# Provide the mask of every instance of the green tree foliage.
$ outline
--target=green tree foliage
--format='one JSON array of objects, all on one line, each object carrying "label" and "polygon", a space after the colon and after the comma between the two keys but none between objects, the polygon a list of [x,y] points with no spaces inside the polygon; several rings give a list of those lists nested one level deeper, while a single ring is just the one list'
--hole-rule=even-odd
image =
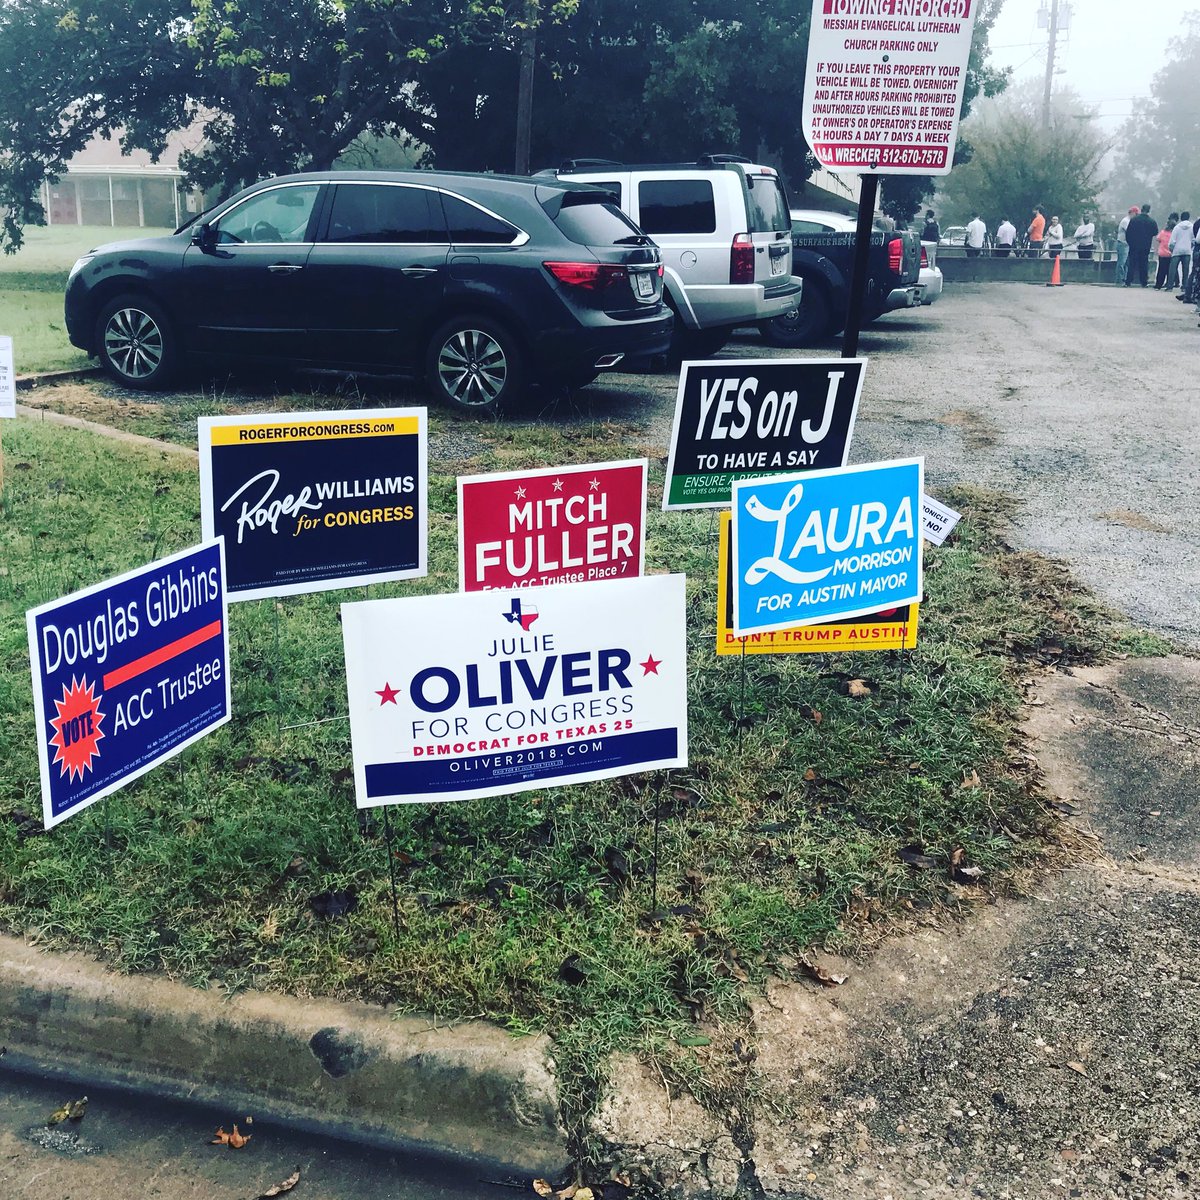
[{"label": "green tree foliage", "polygon": [[1112,212],[1123,212],[1130,204],[1151,202],[1158,213],[1188,209],[1195,213],[1200,207],[1200,155],[1197,151],[1198,115],[1200,111],[1200,12],[1188,13],[1184,33],[1170,42],[1168,63],[1154,76],[1149,99],[1135,99],[1133,115],[1124,122],[1116,139],[1117,150],[1112,173],[1106,192],[1107,206]]},{"label": "green tree foliage", "polygon": [[1041,205],[1049,215],[1059,214],[1065,226],[1076,224],[1086,214],[1095,213],[1101,184],[1100,165],[1109,148],[1104,136],[1093,127],[1092,114],[1073,92],[1066,88],[1054,97],[1049,128],[1043,126],[1041,85],[1035,80],[980,104],[962,130],[973,148],[970,161],[955,168],[942,185],[941,206],[945,221],[963,223],[978,211],[992,229],[1006,216],[1023,230],[1035,205]]},{"label": "green tree foliage", "polygon": [[[959,117],[963,123],[972,111],[972,105],[979,96],[990,98],[1000,95],[1009,84],[1010,68],[998,69],[987,63],[990,33],[1005,0],[982,0],[977,13]],[[923,176],[886,176],[881,188],[882,199],[879,207],[898,222],[906,223],[911,220],[935,189],[941,177]],[[956,166],[970,160],[973,148],[961,124],[953,158]]]}]

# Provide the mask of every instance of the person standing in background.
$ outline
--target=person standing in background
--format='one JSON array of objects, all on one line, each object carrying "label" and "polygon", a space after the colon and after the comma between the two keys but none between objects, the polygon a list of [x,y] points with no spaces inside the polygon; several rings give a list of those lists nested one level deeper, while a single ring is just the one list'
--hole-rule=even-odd
[{"label": "person standing in background", "polygon": [[1144,204],[1138,212],[1132,216],[1126,229],[1126,238],[1128,246],[1128,260],[1126,272],[1125,287],[1132,286],[1135,280],[1144,288],[1148,285],[1148,261],[1152,245],[1158,233],[1158,224],[1150,215],[1150,204]]},{"label": "person standing in background", "polygon": [[1095,231],[1095,225],[1090,217],[1085,216],[1075,232],[1074,236],[1079,259],[1091,260],[1093,254]]},{"label": "person standing in background", "polygon": [[1169,248],[1169,244],[1172,232],[1178,221],[1178,214],[1172,212],[1168,218],[1165,227],[1157,233],[1154,240],[1157,266],[1155,290],[1169,289],[1168,278],[1168,273],[1171,262],[1171,252]]},{"label": "person standing in background", "polygon": [[921,241],[927,241],[940,242],[940,229],[933,210],[929,209],[926,213],[926,218],[924,227],[921,234]]},{"label": "person standing in background", "polygon": [[965,243],[967,257],[977,257],[981,254],[987,235],[987,226],[981,219],[978,213],[974,213],[971,222],[967,225]]},{"label": "person standing in background", "polygon": [[1007,217],[1004,217],[996,232],[993,254],[999,257],[1008,257],[1012,250],[1016,236],[1016,228]]},{"label": "person standing in background", "polygon": [[1059,217],[1055,215],[1051,217],[1050,223],[1046,231],[1046,237],[1049,256],[1054,259],[1062,255],[1064,232]]},{"label": "person standing in background", "polygon": [[1128,248],[1126,232],[1131,219],[1138,211],[1137,206],[1131,206],[1127,213],[1118,226],[1116,238],[1117,242],[1116,272],[1114,282],[1118,286],[1125,284],[1127,276]]},{"label": "person standing in background", "polygon": [[1181,213],[1177,224],[1172,232],[1169,244],[1171,257],[1168,270],[1168,287],[1172,290],[1178,285],[1181,291],[1186,293],[1194,241],[1190,213],[1186,210]]},{"label": "person standing in background", "polygon": [[1045,215],[1040,207],[1035,207],[1027,232],[1029,249],[1033,257],[1039,256],[1043,246],[1045,230]]}]

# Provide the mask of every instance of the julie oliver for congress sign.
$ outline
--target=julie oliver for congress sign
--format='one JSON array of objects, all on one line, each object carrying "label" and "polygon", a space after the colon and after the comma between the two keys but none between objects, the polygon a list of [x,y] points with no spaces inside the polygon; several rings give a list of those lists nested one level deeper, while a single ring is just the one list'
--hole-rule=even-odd
[{"label": "julie oliver for congress sign", "polygon": [[345,603],[342,611],[357,807],[487,797],[687,764],[685,592],[682,574],[544,587],[533,591],[482,592]]},{"label": "julie oliver for congress sign", "polygon": [[224,535],[230,599],[239,600],[307,592],[421,576],[427,574],[426,409],[416,408],[313,413],[286,413],[199,419],[202,532],[206,538]]},{"label": "julie oliver for congress sign", "polygon": [[645,459],[459,478],[459,590],[472,591],[580,582],[641,575],[643,569],[647,463]]},{"label": "julie oliver for congress sign", "polygon": [[813,0],[802,111],[803,132],[814,154],[825,168],[836,173],[863,173],[876,170],[885,175],[940,175],[951,170],[978,0]]},{"label": "julie oliver for congress sign", "polygon": [[922,590],[920,499],[923,488],[923,460],[918,458],[734,483],[732,504],[734,635],[743,636],[848,617],[919,602]]},{"label": "julie oliver for congress sign", "polygon": [[130,782],[230,719],[227,623],[221,542],[209,542],[27,612],[45,826],[49,828]]},{"label": "julie oliver for congress sign", "polygon": [[663,502],[664,510],[729,505],[732,482],[772,474],[842,466],[846,461],[866,365],[866,359],[753,360],[685,362],[681,371]]}]

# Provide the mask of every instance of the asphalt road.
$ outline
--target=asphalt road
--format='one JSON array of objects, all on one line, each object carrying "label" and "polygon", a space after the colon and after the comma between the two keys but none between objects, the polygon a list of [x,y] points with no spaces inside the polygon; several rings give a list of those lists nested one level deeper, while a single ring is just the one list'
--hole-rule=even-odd
[{"label": "asphalt road", "polygon": [[[243,1114],[147,1099],[68,1080],[49,1080],[11,1070],[7,1054],[0,1062],[0,1196],[7,1200],[178,1200],[252,1200],[299,1170],[300,1180],[289,1194],[305,1200],[499,1200],[523,1193],[523,1189],[485,1181],[470,1164],[409,1157],[366,1149],[314,1133],[284,1128],[261,1115],[249,1126]],[[69,1121],[48,1129],[45,1119],[65,1102],[88,1095],[87,1111],[77,1126]],[[229,1132],[234,1122],[252,1139],[239,1150],[209,1143],[218,1126]]]},{"label": "asphalt road", "polygon": [[[924,455],[928,491],[952,483],[975,483],[1015,495],[1023,502],[1013,539],[1019,546],[1069,560],[1077,577],[1133,621],[1200,649],[1196,597],[1200,576],[1200,404],[1190,368],[1200,344],[1195,310],[1160,292],[1098,285],[947,284],[942,298],[930,307],[887,314],[861,335],[859,352],[870,359],[850,458],[852,463]],[[668,376],[611,375],[579,394],[574,403],[589,417],[646,418],[655,448],[665,454],[676,388]],[[720,357],[778,356],[755,336],[737,339]],[[796,353],[804,357],[837,356],[839,341]]]}]

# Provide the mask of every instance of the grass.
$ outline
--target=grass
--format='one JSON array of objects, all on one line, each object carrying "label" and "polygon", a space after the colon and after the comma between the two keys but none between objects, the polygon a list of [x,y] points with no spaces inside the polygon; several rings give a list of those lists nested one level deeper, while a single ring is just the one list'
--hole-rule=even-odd
[{"label": "grass", "polygon": [[[234,720],[177,759],[48,834],[42,832],[23,611],[198,540],[198,478],[187,461],[25,419],[5,428],[5,485],[0,515],[0,753],[0,924],[51,946],[86,946],[121,971],[162,971],[200,986],[261,987],[374,1001],[451,1018],[486,1015],[516,1031],[545,1030],[555,1038],[563,1102],[586,1157],[582,1120],[596,1101],[610,1051],[642,1053],[715,1104],[754,1086],[746,1070],[731,1084],[724,1050],[745,1021],[745,996],[771,973],[788,973],[814,944],[851,950],[912,913],[958,907],[1014,882],[1053,846],[1056,830],[1015,741],[1024,663],[1091,662],[1107,648],[1163,649],[1116,626],[1056,564],[1011,551],[1002,540],[1009,502],[988,492],[960,490],[943,498],[966,515],[952,544],[927,551],[928,602],[922,610],[921,641],[903,669],[893,654],[718,659],[713,652],[716,558],[707,515],[657,513],[662,470],[652,462],[647,569],[687,572],[691,765],[688,769],[488,800],[389,809],[390,845],[380,811],[355,811],[337,592],[231,606]],[[639,454],[635,430],[617,425],[471,424],[431,413],[433,439],[451,458],[431,463],[430,577],[370,590],[372,596],[455,591],[454,474]],[[157,401],[150,424],[194,440],[194,420]],[[847,679],[866,678],[872,694],[857,700],[844,693]],[[179,402],[218,411],[235,400],[210,397]],[[980,883],[965,883],[951,863],[981,868]],[[280,406],[316,407],[312,397],[277,396]],[[399,874],[398,911],[393,915],[388,865]],[[336,407],[350,398],[336,390],[319,398]]]},{"label": "grass", "polygon": [[14,255],[0,255],[0,333],[13,336],[15,368],[18,375],[87,367],[92,361],[68,342],[63,317],[63,298],[70,266],[80,256],[100,243],[161,234],[170,231],[158,229],[57,226],[26,229],[24,247]]}]

